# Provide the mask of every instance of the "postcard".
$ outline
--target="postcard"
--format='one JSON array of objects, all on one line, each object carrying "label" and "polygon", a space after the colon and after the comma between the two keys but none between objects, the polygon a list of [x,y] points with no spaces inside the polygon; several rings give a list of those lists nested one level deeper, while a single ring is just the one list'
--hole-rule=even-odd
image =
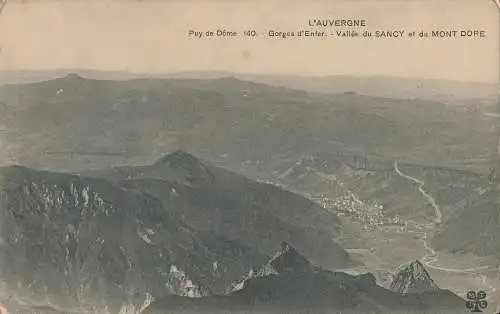
[{"label": "postcard", "polygon": [[500,68],[500,2],[492,0],[359,0],[355,1],[299,0],[244,1],[208,0],[2,0],[0,6],[0,313],[96,313],[100,314],[227,313],[500,313],[500,131],[499,90]]}]

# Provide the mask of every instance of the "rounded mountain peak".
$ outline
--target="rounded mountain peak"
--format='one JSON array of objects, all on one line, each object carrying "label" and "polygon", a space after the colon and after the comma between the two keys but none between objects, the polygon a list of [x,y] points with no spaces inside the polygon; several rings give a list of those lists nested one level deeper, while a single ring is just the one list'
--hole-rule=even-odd
[{"label": "rounded mountain peak", "polygon": [[174,181],[180,181],[191,184],[212,183],[215,178],[208,168],[203,162],[194,156],[182,150],[178,150],[159,159],[152,165],[155,172],[166,174],[166,177]]},{"label": "rounded mountain peak", "polygon": [[199,159],[189,153],[186,152],[181,150],[177,150],[173,152],[164,156],[156,161],[154,165],[162,165],[170,163],[174,164],[193,163],[201,163]]}]

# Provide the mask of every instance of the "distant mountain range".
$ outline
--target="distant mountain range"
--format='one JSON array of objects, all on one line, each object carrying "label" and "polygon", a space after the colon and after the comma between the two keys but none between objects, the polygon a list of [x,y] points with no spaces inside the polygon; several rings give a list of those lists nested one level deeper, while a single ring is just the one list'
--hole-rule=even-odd
[{"label": "distant mountain range", "polygon": [[1,161],[56,171],[70,171],[102,168],[119,164],[151,163],[165,152],[172,152],[178,149],[189,151],[206,160],[243,173],[252,178],[270,173],[282,164],[314,153],[346,151],[357,153],[376,153],[392,158],[430,164],[452,162],[458,167],[479,169],[487,173],[491,159],[497,155],[498,135],[496,131],[496,120],[486,113],[496,112],[496,107],[484,106],[477,101],[455,106],[449,106],[436,101],[367,96],[352,92],[329,94],[308,92],[230,78],[208,80],[192,79],[138,79],[122,81],[88,79],[77,75],[68,76],[36,83],[0,87],[0,142],[4,148],[0,153]]},{"label": "distant mountain range", "polygon": [[354,92],[374,96],[400,98],[414,98],[429,99],[450,102],[466,99],[475,99],[492,100],[498,96],[498,85],[478,82],[466,82],[447,80],[389,77],[358,77],[341,75],[317,77],[274,75],[264,75],[226,72],[201,72],[159,73],[152,74],[142,73],[134,73],[115,71],[101,71],[70,69],[65,70],[43,71],[0,71],[0,85],[44,81],[74,73],[78,73],[87,78],[113,80],[127,80],[151,77],[161,79],[169,78],[180,79],[212,79],[232,77],[259,83],[281,86],[288,88],[315,92],[330,93]]},{"label": "distant mountain range", "polygon": [[[390,291],[376,285],[374,276],[370,273],[358,276],[353,276],[338,272],[331,272],[312,265],[294,248],[283,242],[282,247],[262,268],[249,274],[234,292],[224,296],[215,296],[195,299],[175,296],[168,297],[154,301],[146,310],[146,314],[189,313],[329,313],[333,311],[346,313],[456,313],[463,310],[465,301],[449,291],[437,288],[430,291],[423,291],[419,293],[407,293],[403,294]],[[413,277],[418,274],[418,270],[412,269]]]},{"label": "distant mountain range", "polygon": [[[479,195],[492,165],[497,163],[498,138],[496,120],[485,114],[497,107],[487,108],[474,101],[467,105],[449,106],[437,101],[366,96],[351,92],[328,94],[301,91],[226,77],[218,79],[139,79],[114,81],[109,77],[97,80],[71,74],[59,78],[41,82],[0,87],[0,160],[5,164],[21,164],[34,168],[58,172],[74,172],[123,165],[152,164],[166,152],[188,151],[213,164],[243,174],[249,178],[277,182],[277,178],[296,163],[311,156],[328,159],[332,156],[351,156],[352,161],[368,158],[369,162],[385,167],[388,171],[379,171],[365,178],[347,173],[342,179],[363,199],[376,199],[394,214],[415,214],[425,217],[432,211],[412,183],[395,175],[392,168],[393,161],[398,159],[403,168],[426,182],[425,186],[443,208],[444,219],[458,218],[436,238],[434,245],[442,249],[462,250],[468,247],[478,252],[497,251],[495,236],[482,237],[455,236],[468,220],[477,226],[488,225],[488,234],[496,234],[495,203],[489,201],[491,193]],[[287,184],[303,192],[329,189],[328,193],[334,195],[334,186],[325,184],[325,180],[311,174],[302,176],[290,175]],[[467,208],[482,208],[480,216]]]},{"label": "distant mountain range", "polygon": [[483,101],[488,104],[496,100],[499,94],[499,87],[495,84],[491,84],[432,79],[405,78],[387,77],[363,77],[341,76],[313,77],[262,76],[252,75],[236,75],[236,77],[252,81],[290,88],[315,92],[330,93],[338,93],[348,91],[366,95],[382,97],[418,99],[423,99],[439,101],[450,104],[461,104],[463,100],[471,100]]}]

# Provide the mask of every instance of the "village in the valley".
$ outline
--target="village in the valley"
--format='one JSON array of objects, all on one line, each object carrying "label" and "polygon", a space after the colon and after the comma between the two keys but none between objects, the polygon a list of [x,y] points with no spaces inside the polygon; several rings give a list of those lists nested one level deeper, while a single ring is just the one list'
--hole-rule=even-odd
[{"label": "village in the valley", "polygon": [[344,216],[354,221],[361,223],[366,231],[379,231],[383,228],[396,228],[405,233],[408,227],[408,222],[402,220],[399,216],[389,217],[384,214],[383,209],[383,205],[378,204],[375,202],[364,202],[360,200],[351,192],[348,192],[340,196],[330,199],[326,193],[315,195],[314,194],[308,195],[309,199],[319,204],[324,208],[340,216]]}]

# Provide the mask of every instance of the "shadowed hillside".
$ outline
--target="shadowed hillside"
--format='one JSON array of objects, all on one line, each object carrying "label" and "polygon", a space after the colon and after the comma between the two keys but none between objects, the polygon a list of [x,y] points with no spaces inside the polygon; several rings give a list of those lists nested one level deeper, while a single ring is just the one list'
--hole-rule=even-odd
[{"label": "shadowed hillside", "polygon": [[208,231],[239,242],[256,249],[266,255],[272,254],[282,241],[287,241],[300,249],[305,255],[316,263],[330,269],[335,269],[351,263],[345,251],[333,240],[340,232],[340,223],[336,215],[325,211],[318,205],[298,195],[283,190],[273,185],[258,183],[226,170],[206,164],[190,154],[178,151],[161,158],[150,166],[128,167],[118,167],[107,170],[83,173],[87,176],[96,176],[118,184],[126,189],[147,193],[162,201],[164,207],[168,210],[174,212],[188,222],[190,226],[201,231]]},{"label": "shadowed hillside", "polygon": [[172,293],[189,296],[198,296],[225,292],[232,282],[243,275],[249,268],[263,259],[256,251],[230,240],[210,233],[193,230],[174,213],[165,210],[160,200],[141,192],[126,190],[99,179],[84,179],[77,176],[37,171],[17,166],[0,169],[0,237],[2,250],[0,256],[1,278],[10,290],[42,304],[47,302],[61,306],[94,306],[101,309],[106,305],[116,310],[125,304],[140,302],[148,292],[157,298]]}]

